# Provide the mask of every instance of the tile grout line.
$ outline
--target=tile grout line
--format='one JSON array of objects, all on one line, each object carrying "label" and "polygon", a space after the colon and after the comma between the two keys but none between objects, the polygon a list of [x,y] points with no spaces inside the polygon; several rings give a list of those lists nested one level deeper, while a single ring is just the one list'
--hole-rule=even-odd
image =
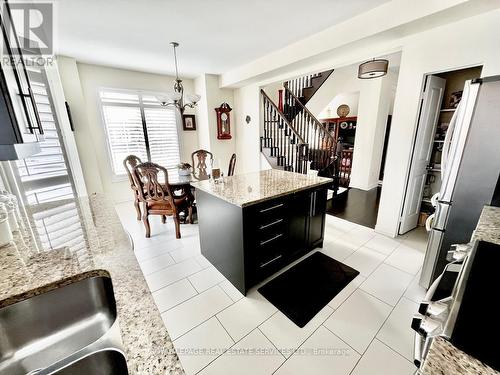
[{"label": "tile grout line", "polygon": [[323,323],[322,326],[336,337],[340,339],[343,342],[356,353],[362,357],[363,355],[363,353],[361,353],[354,348],[345,341],[345,339],[344,339],[336,333],[334,332],[325,325]]},{"label": "tile grout line", "polygon": [[[213,315],[191,328],[181,335],[175,338],[175,340],[171,339],[172,342],[176,340],[190,332],[194,329],[198,327],[212,318],[227,308],[234,304],[234,302],[229,298],[231,300],[231,304],[218,311]],[[205,292],[218,287],[218,285],[216,285],[203,292]],[[168,328],[166,323],[164,322],[165,327],[168,333]],[[195,296],[194,296],[189,299],[191,299],[197,296]],[[187,300],[182,303],[189,301]],[[197,295],[202,295],[200,294],[202,293],[198,294]],[[221,288],[219,287],[219,289],[223,289]]]},{"label": "tile grout line", "polygon": [[[392,308],[387,317],[382,324],[371,341],[367,348],[376,340],[381,343],[389,349],[408,361],[408,359],[384,342],[380,340],[377,336],[397,306],[403,298],[414,303],[417,303],[404,295],[414,280],[416,276],[401,269],[385,262],[401,245],[409,246],[401,243],[389,254],[383,254],[374,249],[367,247],[369,249],[373,251],[386,256],[382,262],[371,273],[365,277],[365,281],[383,264],[384,264],[412,276],[412,280],[407,286],[396,304],[392,306],[360,288],[364,281],[349,294],[336,309],[328,305],[324,305],[332,309],[331,313],[319,324],[317,328],[300,343],[294,351],[273,373],[279,370],[287,360],[291,358],[304,343],[322,326],[337,337],[338,336],[323,324],[335,313],[335,311],[347,301],[354,292],[358,289]],[[231,347],[233,347],[257,329],[280,353],[284,358],[285,356],[277,348],[274,342],[268,338],[260,327],[280,311],[278,310],[272,314],[239,340],[236,342],[219,319],[217,315],[237,302],[241,300],[241,298],[236,301],[233,300],[226,291],[220,285],[227,280],[224,280],[202,292],[207,291],[216,287],[219,287],[232,302],[232,303],[199,324],[189,330],[177,338],[176,340],[196,328],[205,323],[214,316],[234,343]],[[142,260],[142,262],[146,262],[158,257],[168,254],[174,263],[170,265],[152,273],[159,272],[176,264],[180,264],[191,259],[202,268],[199,270],[163,287],[155,291],[155,292],[172,285],[177,282],[187,279],[191,286],[193,287],[197,294],[178,304],[165,311],[167,311],[187,301],[200,294],[189,279],[189,277],[198,273],[210,267],[203,268],[203,267],[195,258],[197,254],[181,261],[177,263],[170,253],[177,250],[181,250],[184,246],[182,243],[180,247],[148,259]],[[357,247],[348,257],[363,247],[375,237],[376,233],[372,237],[362,244]],[[201,371],[211,364],[229,350],[227,348],[224,352],[211,361],[199,371]],[[366,352],[366,349],[363,354],[358,353],[354,348],[353,350],[360,355],[360,359],[356,363],[350,373],[355,369]],[[338,239],[345,238],[349,233],[358,228],[357,226],[350,229],[349,231],[338,237]],[[345,342],[340,337],[338,338]],[[346,343],[349,348],[350,346]]]},{"label": "tile grout line", "polygon": [[[230,338],[234,341],[234,344],[229,348],[226,351],[230,349],[240,342],[254,331],[259,328],[259,326],[263,324],[279,311],[278,310],[270,316],[267,318],[256,327],[252,329],[240,339],[236,341],[227,331],[225,326],[224,325],[219,319],[216,315],[220,313],[231,306],[237,302],[232,302],[234,303],[229,306],[228,306],[214,315],[217,319],[221,325],[228,334]],[[221,356],[217,356],[214,360],[210,362],[204,367],[199,371],[201,371],[217,360]],[[274,347],[274,343],[270,340],[263,334],[273,345]]]},{"label": "tile grout line", "polygon": [[[286,360],[286,358],[283,354],[277,347],[272,340],[270,340],[260,328],[260,324],[256,329],[267,339],[280,355]],[[273,314],[274,315],[277,313]]]},{"label": "tile grout line", "polygon": [[[232,303],[235,303],[241,300],[241,298],[236,301],[234,301],[231,297],[226,291],[224,288],[222,288],[220,284],[224,283],[226,281],[230,281],[225,278],[226,279],[222,281],[216,284],[216,285],[220,287],[225,294],[234,302]],[[246,296],[242,296],[243,299]]]},{"label": "tile grout line", "polygon": [[232,345],[231,345],[227,348],[220,354],[218,355],[210,361],[198,371],[194,374],[198,374],[214,362],[221,357],[230,349],[236,344],[235,340],[232,337],[222,324],[216,315],[212,316],[215,317],[219,323],[221,325],[228,335],[233,343]]},{"label": "tile grout line", "polygon": [[[169,256],[172,260],[173,263],[170,264],[166,266],[152,272],[146,274],[143,270],[143,273],[144,277],[148,276],[156,272],[164,270],[167,268],[168,268],[173,265],[177,264],[173,258],[167,253],[166,255],[169,255]],[[150,260],[154,260],[156,257],[154,258],[152,258],[144,262],[138,262],[140,267],[142,272],[142,263],[144,263]],[[162,254],[162,255],[157,256],[160,257],[164,256],[166,254]]]},{"label": "tile grout line", "polygon": [[[187,278],[201,271],[202,270],[199,270],[193,273],[190,273],[186,276],[183,277],[179,279],[169,283],[163,286],[158,289],[152,290],[150,287],[150,292],[153,293],[158,291],[166,287],[170,286],[175,283],[185,278]],[[145,277],[147,284],[148,282],[148,288],[149,286],[149,284],[146,277]],[[196,288],[195,289],[196,291]]]},{"label": "tile grout line", "polygon": [[[361,358],[360,359],[363,357],[368,349],[372,344],[375,339],[383,343],[387,346],[392,350],[396,352],[400,355],[402,355],[400,353],[396,351],[391,347],[389,346],[379,339],[377,337],[381,330],[384,326],[393,312],[394,312],[395,308],[404,296],[404,292],[406,292],[407,287],[401,296],[398,300],[398,301],[391,310],[384,321],[379,328],[368,345]],[[359,360],[354,367],[349,374],[353,374],[352,373],[359,363]]]},{"label": "tile grout line", "polygon": [[[202,293],[201,291],[200,293],[189,278],[190,277],[197,274],[198,272],[193,274],[192,274],[184,278],[188,281],[188,282],[193,288],[197,293],[198,294]],[[206,289],[205,291],[209,289],[211,288]],[[200,272],[202,271],[198,271]]]},{"label": "tile grout line", "polygon": [[[196,293],[190,297],[172,306],[167,309],[162,311],[158,308],[159,312],[160,310],[160,315],[180,305],[185,302],[186,302],[200,294],[194,287],[187,278],[183,278],[174,283],[169,285],[169,286],[173,286],[175,283],[180,282],[183,280],[187,279],[187,280],[193,288]],[[157,306],[158,307],[155,296],[153,294],[157,292],[153,292],[151,294],[155,303]],[[166,287],[163,288],[157,291],[158,292]]]},{"label": "tile grout line", "polygon": [[[273,374],[281,368],[288,360],[292,358],[292,357],[309,338],[322,326],[327,329],[323,324],[327,320],[331,317],[336,310],[327,305],[325,305],[331,308],[333,310],[323,322],[318,325],[315,330],[302,341],[300,345],[299,344],[286,360],[273,372]],[[346,343],[346,345],[350,346]]]},{"label": "tile grout line", "polygon": [[414,365],[414,363],[410,361],[410,360],[393,348],[379,338],[375,337],[375,341],[376,340],[393,352],[403,359],[410,363],[410,364]]},{"label": "tile grout line", "polygon": [[233,344],[236,344],[237,341],[235,340],[227,330],[226,328],[222,323],[218,317],[217,314],[215,315],[214,316],[219,323],[222,327],[224,330],[228,335],[233,342]]},{"label": "tile grout line", "polygon": [[[235,343],[229,347],[224,353],[226,352],[244,339],[257,329],[258,329],[258,326],[256,327],[246,334],[239,340],[234,342]],[[215,359],[210,362],[199,371],[198,370],[197,374],[209,366],[222,356],[224,354],[220,354],[222,355],[216,357]],[[221,322],[221,324],[225,330],[225,328],[224,325]],[[270,318],[266,319],[267,320]],[[231,335],[230,337],[232,338]],[[232,340],[234,341],[234,339]]]}]

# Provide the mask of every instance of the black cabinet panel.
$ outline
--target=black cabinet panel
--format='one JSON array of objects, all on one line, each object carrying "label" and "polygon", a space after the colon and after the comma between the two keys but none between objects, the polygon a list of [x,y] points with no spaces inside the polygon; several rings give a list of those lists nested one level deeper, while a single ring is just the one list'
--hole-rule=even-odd
[{"label": "black cabinet panel", "polygon": [[243,208],[237,207],[203,192],[197,192],[197,200],[202,254],[243,293],[258,283],[314,248],[322,245],[324,231],[327,188],[316,188],[288,195]]},{"label": "black cabinet panel", "polygon": [[319,189],[321,190],[316,190],[310,194],[311,212],[309,216],[308,241],[310,247],[315,247],[322,246],[324,234],[325,219],[325,215],[327,198],[327,189]]},{"label": "black cabinet panel", "polygon": [[300,194],[294,194],[292,201],[290,212],[290,220],[289,224],[290,236],[290,256],[294,259],[307,251],[308,227],[308,215],[310,206],[309,193],[302,193]]}]

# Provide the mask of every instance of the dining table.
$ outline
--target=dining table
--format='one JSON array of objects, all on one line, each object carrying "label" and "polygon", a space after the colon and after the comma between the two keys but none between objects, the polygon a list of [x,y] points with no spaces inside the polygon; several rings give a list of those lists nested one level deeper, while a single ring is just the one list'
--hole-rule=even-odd
[{"label": "dining table", "polygon": [[168,173],[168,181],[171,186],[178,187],[190,185],[192,181],[193,182],[210,179],[208,175],[204,176],[200,176],[193,173],[185,174],[180,174],[178,170],[169,170]]},{"label": "dining table", "polygon": [[181,195],[187,194],[191,202],[193,202],[193,207],[195,202],[194,191],[194,187],[190,186],[192,182],[200,181],[209,179],[209,176],[206,175],[202,176],[197,175],[193,173],[185,174],[180,174],[178,169],[174,170],[168,170],[168,181],[174,194],[179,191],[181,191]]}]

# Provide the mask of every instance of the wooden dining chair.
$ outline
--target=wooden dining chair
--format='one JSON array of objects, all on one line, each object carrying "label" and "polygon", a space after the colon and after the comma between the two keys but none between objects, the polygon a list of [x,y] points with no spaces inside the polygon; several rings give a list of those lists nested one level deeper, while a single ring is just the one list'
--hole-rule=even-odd
[{"label": "wooden dining chair", "polygon": [[236,160],[236,155],[237,154],[233,153],[230,160],[229,165],[228,172],[227,176],[232,176],[234,175]]},{"label": "wooden dining chair", "polygon": [[[213,154],[206,150],[200,149],[193,152],[191,156],[192,159],[193,171],[194,176],[198,179],[208,179],[209,175],[207,171],[212,163],[213,159]],[[209,156],[209,161],[210,165],[207,165],[207,156]],[[194,160],[196,156],[196,161]]]},{"label": "wooden dining chair", "polygon": [[134,155],[129,155],[123,160],[123,164],[127,173],[131,188],[133,192],[134,196],[134,206],[136,210],[137,216],[137,220],[141,220],[141,213],[139,201],[138,187],[137,186],[132,175],[133,169],[138,165],[142,163],[141,159]]},{"label": "wooden dining chair", "polygon": [[[150,227],[148,215],[161,215],[162,223],[166,223],[166,216],[172,216],[175,224],[176,238],[181,238],[179,212],[188,209],[189,222],[192,223],[192,209],[191,200],[188,194],[174,195],[173,190],[168,181],[168,173],[166,168],[154,163],[148,162],[137,165],[133,170],[133,179],[139,188],[138,191],[139,199],[142,204],[142,218],[146,232],[146,238],[150,238]],[[163,177],[164,184],[159,182],[159,177]]]}]

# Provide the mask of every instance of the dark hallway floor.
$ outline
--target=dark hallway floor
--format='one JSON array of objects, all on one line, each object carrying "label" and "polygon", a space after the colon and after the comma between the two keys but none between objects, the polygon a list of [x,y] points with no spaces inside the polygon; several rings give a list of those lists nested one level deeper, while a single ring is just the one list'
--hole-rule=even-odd
[{"label": "dark hallway floor", "polygon": [[377,187],[368,191],[352,188],[347,191],[328,201],[327,206],[327,213],[334,216],[347,220],[351,222],[372,228],[374,228],[376,223],[379,206],[381,187]]}]

